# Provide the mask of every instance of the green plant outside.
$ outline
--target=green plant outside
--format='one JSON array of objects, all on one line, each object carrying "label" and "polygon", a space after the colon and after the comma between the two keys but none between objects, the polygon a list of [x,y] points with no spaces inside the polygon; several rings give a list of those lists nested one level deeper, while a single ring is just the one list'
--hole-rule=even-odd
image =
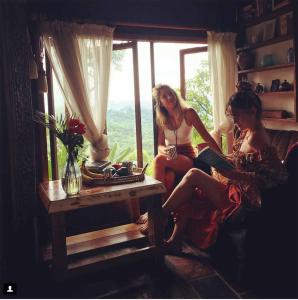
[{"label": "green plant outside", "polygon": [[[212,107],[210,99],[210,87],[208,65],[207,60],[203,60],[200,64],[195,76],[191,79],[186,81],[186,99],[190,106],[194,108],[197,111],[200,118],[208,130],[211,130],[213,126]],[[130,140],[123,138],[120,143],[113,143],[108,159],[111,163],[120,162],[126,160],[137,161],[137,154],[135,149],[132,149]],[[152,175],[153,173],[152,167],[153,153],[147,149],[153,149],[153,138],[146,134],[146,139],[143,140],[143,156],[144,166],[147,162],[149,164],[145,174]],[[60,176],[66,160],[67,153],[65,148],[61,142],[57,138],[57,152],[59,175]],[[193,147],[200,143],[204,142],[200,135],[195,130],[193,132],[192,141]],[[88,156],[89,150],[89,144],[85,142],[85,146],[79,155],[79,160]],[[146,122],[142,130],[150,133],[152,124]],[[50,151],[48,148],[49,171],[51,175]],[[134,118],[126,117],[122,120],[133,120]]]}]

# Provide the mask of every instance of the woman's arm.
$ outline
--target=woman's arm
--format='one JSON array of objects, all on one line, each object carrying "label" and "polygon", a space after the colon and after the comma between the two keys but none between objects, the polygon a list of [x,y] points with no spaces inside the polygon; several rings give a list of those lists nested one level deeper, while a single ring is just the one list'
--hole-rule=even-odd
[{"label": "woman's arm", "polygon": [[254,172],[248,172],[237,169],[234,169],[230,171],[222,170],[216,170],[225,177],[234,181],[245,182],[247,182],[248,183],[253,181],[256,180],[256,173]]},{"label": "woman's arm", "polygon": [[166,154],[165,149],[165,138],[163,129],[159,126],[158,127],[158,153],[161,154]]},{"label": "woman's arm", "polygon": [[190,108],[189,110],[188,108],[185,115],[187,123],[192,125],[202,137],[203,138],[205,142],[207,142],[212,149],[220,153],[222,153],[221,149],[220,149],[215,141],[211,136],[200,119],[198,115],[194,109]]}]

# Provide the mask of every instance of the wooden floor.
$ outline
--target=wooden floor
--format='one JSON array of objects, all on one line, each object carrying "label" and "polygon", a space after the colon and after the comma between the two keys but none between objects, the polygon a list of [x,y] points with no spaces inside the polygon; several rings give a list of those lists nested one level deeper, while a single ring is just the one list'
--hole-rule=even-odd
[{"label": "wooden floor", "polygon": [[210,261],[207,254],[195,252],[188,245],[184,245],[183,252],[178,255],[165,255],[165,266],[158,266],[154,265],[153,261],[147,260],[143,262],[127,264],[120,268],[98,272],[61,282],[56,282],[50,277],[45,268],[38,276],[34,289],[30,288],[24,291],[23,298],[122,298],[166,298],[248,298],[257,298],[251,291],[240,289],[229,282],[210,265]]}]

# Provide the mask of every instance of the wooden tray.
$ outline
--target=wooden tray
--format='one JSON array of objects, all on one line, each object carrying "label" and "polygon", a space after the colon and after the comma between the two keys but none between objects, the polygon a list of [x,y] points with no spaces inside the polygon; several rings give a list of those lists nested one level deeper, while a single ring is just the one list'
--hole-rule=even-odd
[{"label": "wooden tray", "polygon": [[144,173],[138,173],[136,172],[132,175],[124,176],[114,177],[106,179],[95,179],[95,178],[89,181],[84,181],[83,179],[83,185],[86,186],[103,186],[116,185],[132,183],[137,182],[144,181],[145,177]]}]

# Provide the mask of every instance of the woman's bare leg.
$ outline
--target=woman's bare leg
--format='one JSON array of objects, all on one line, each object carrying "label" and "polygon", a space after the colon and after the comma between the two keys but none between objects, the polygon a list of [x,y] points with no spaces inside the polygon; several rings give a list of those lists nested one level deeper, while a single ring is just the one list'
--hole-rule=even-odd
[{"label": "woman's bare leg", "polygon": [[[181,174],[185,174],[189,169],[193,167],[193,161],[188,157],[183,155],[179,155],[174,159],[168,160],[166,155],[159,154],[154,158],[153,165],[153,170],[154,172],[153,177],[158,180],[164,183],[167,189],[167,191],[163,198],[163,202],[167,199],[172,192],[174,188],[175,178],[176,173]],[[145,213],[140,216],[136,223],[139,224],[145,224],[148,220],[148,215],[149,214]]]},{"label": "woman's bare leg", "polygon": [[225,191],[225,185],[219,182],[199,169],[191,168],[176,187],[173,192],[163,206],[163,212],[166,216],[184,203],[188,201],[196,188],[201,189],[208,199],[215,207],[220,208],[225,207],[225,198],[222,196]]},{"label": "woman's bare leg", "polygon": [[167,200],[171,193],[173,192],[175,183],[176,176],[175,172],[171,169],[167,169],[166,171],[165,178],[165,184],[167,191],[164,195],[163,198],[163,203]]},{"label": "woman's bare leg", "polygon": [[[226,189],[226,186],[199,169],[191,168],[176,187],[173,192],[168,199],[163,205],[163,214],[165,218],[173,211],[184,203],[190,200],[196,188],[201,189],[208,199],[215,207],[220,208],[224,207],[228,203],[225,203],[225,197],[223,197]],[[145,223],[141,229],[144,233],[149,224]]]},{"label": "woman's bare leg", "polygon": [[173,231],[171,235],[167,241],[166,242],[167,245],[174,248],[174,250],[178,250],[177,247],[177,245],[180,249],[182,240],[182,235],[186,226],[188,219],[186,216],[181,216],[183,215],[179,216],[179,220],[175,221],[175,223]]},{"label": "woman's bare leg", "polygon": [[181,174],[185,174],[189,169],[193,167],[193,160],[188,157],[184,155],[179,155],[174,159],[167,159],[167,156],[162,154],[158,154],[154,159],[153,164],[153,177],[158,180],[164,183],[165,183],[167,170],[171,169],[174,173]]}]

